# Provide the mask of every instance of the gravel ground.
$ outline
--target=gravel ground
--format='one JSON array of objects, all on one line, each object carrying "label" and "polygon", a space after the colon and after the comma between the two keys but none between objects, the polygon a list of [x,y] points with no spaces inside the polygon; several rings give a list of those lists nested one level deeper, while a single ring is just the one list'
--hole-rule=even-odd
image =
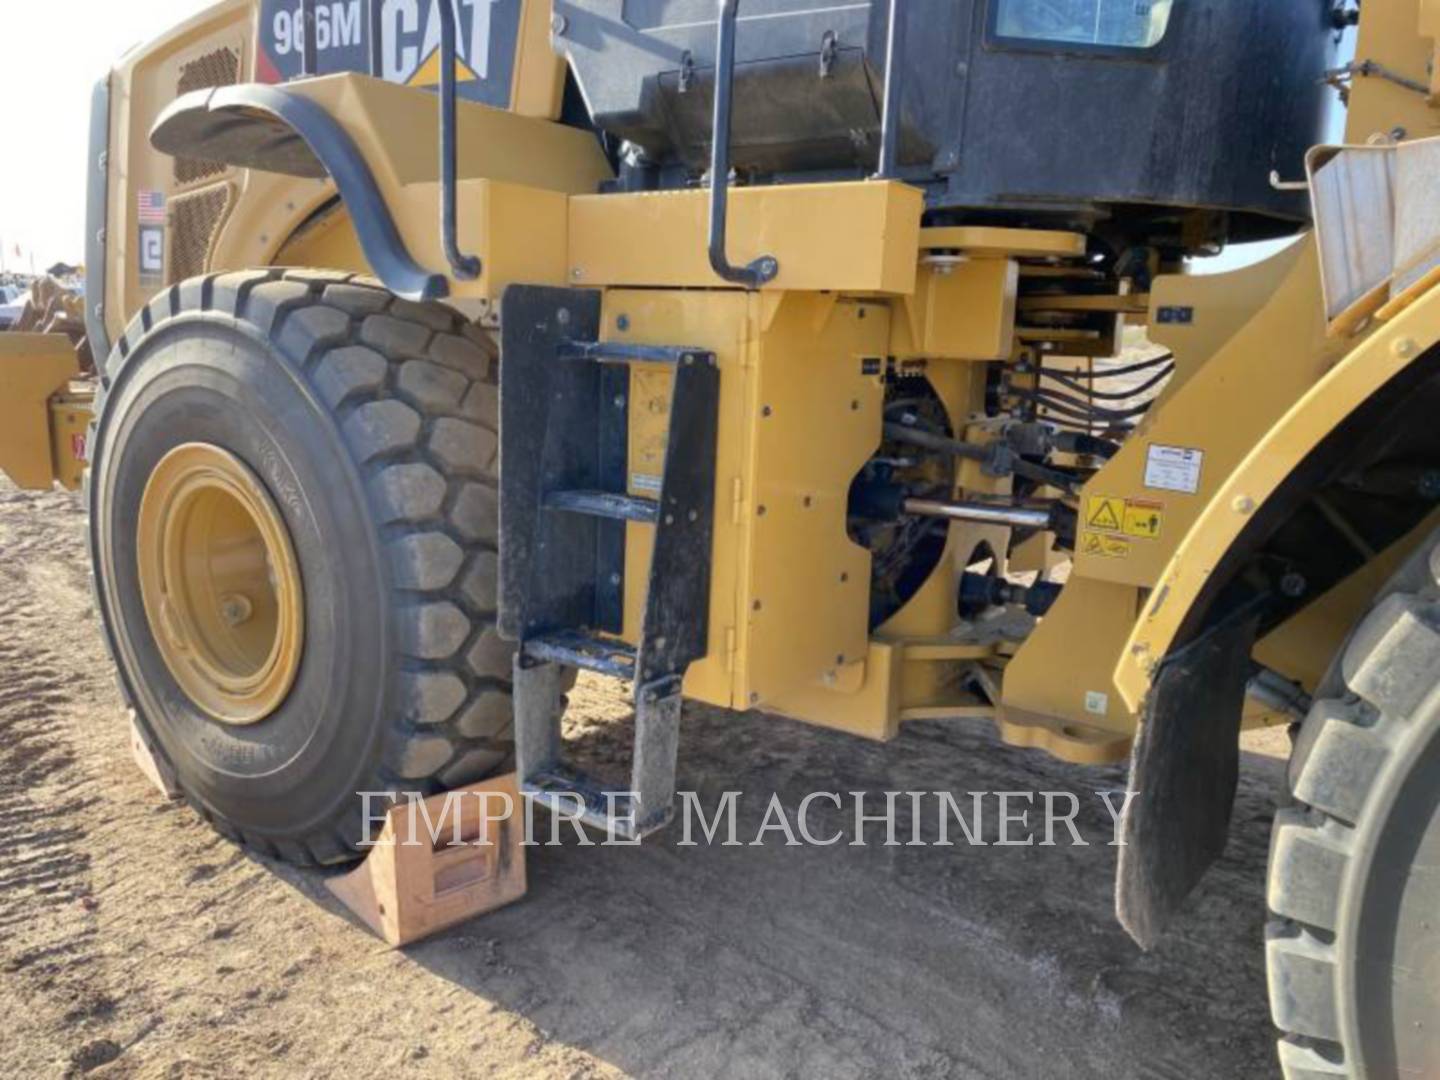
[{"label": "gravel ground", "polygon": [[[19,1077],[86,1072],[108,1077],[471,1075],[481,1076],[990,1077],[1249,1077],[1274,1075],[1262,960],[1263,869],[1282,765],[1259,741],[1247,753],[1230,849],[1191,901],[1188,918],[1151,954],[1139,951],[1113,921],[1110,818],[1093,792],[1123,783],[1118,770],[1083,770],[1002,746],[983,725],[916,724],[886,747],[768,717],[686,706],[679,780],[708,798],[739,789],[741,837],[753,838],[773,792],[792,810],[809,790],[1072,791],[1083,801],[1077,824],[1090,847],[876,847],[786,847],[776,831],[760,846],[678,846],[674,831],[639,848],[566,846],[531,850],[528,899],[402,952],[388,950],[353,923],[324,890],[322,877],[260,859],[222,840],[186,809],[157,801],[125,753],[126,723],[90,603],[80,507],[72,496],[0,490],[0,1011],[0,1074]],[[613,688],[584,679],[575,693],[567,732],[593,757],[615,758],[628,739],[629,712]],[[833,808],[811,815],[816,834],[844,823]],[[935,839],[935,821],[922,816],[920,837]]]}]

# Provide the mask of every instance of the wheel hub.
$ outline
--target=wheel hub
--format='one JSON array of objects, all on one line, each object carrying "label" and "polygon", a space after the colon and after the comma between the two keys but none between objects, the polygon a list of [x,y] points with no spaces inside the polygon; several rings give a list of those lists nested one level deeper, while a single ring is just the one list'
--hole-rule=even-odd
[{"label": "wheel hub", "polygon": [[220,722],[244,726],[266,718],[285,700],[298,672],[303,644],[303,595],[301,581],[288,531],[270,496],[253,472],[232,453],[208,443],[188,443],[171,450],[157,465],[146,486],[140,505],[137,550],[142,598],[151,633],[172,676],[193,703]]}]

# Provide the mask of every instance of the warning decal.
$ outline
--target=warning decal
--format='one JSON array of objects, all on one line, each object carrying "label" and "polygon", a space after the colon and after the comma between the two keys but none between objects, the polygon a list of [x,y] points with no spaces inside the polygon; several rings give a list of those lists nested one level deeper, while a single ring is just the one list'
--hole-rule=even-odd
[{"label": "warning decal", "polygon": [[1123,531],[1127,535],[1143,539],[1154,539],[1158,537],[1163,519],[1163,504],[1136,500],[1128,500],[1125,505],[1124,526]]},{"label": "warning decal", "polygon": [[1104,558],[1126,558],[1131,552],[1131,541],[1118,537],[1090,532],[1082,533],[1080,548],[1082,554]]},{"label": "warning decal", "polygon": [[1122,532],[1127,503],[1121,499],[1098,496],[1092,496],[1087,501],[1086,527],[1103,531]]},{"label": "warning decal", "polygon": [[1106,558],[1126,558],[1131,552],[1130,538],[1142,540],[1155,540],[1161,535],[1166,509],[1162,502],[1144,499],[1128,499],[1104,495],[1087,497],[1084,520],[1084,532],[1081,539],[1081,553]]}]

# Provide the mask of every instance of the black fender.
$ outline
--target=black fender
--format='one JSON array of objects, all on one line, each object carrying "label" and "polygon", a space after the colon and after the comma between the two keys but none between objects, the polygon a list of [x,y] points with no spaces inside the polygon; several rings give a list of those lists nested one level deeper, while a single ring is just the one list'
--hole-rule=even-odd
[{"label": "black fender", "polygon": [[343,126],[323,106],[287,87],[247,83],[186,93],[163,110],[150,131],[150,144],[164,154],[221,162],[227,165],[314,179],[330,178],[348,209],[363,252],[375,275],[395,294],[416,301],[440,299],[448,294],[447,277],[423,269],[409,253],[369,166]]}]

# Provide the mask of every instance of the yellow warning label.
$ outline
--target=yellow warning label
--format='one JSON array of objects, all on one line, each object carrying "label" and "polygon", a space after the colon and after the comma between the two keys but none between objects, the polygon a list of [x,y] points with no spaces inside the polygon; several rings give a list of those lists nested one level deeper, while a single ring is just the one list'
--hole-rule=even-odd
[{"label": "yellow warning label", "polygon": [[1129,499],[1107,496],[1092,496],[1087,499],[1084,527],[1101,532],[1111,532],[1139,539],[1152,540],[1160,536],[1164,519],[1164,504],[1153,500]]},{"label": "yellow warning label", "polygon": [[1163,520],[1163,504],[1131,500],[1126,502],[1124,518],[1124,533],[1130,536],[1143,539],[1154,539],[1159,537]]},{"label": "yellow warning label", "polygon": [[1085,531],[1081,537],[1081,553],[1102,558],[1127,558],[1131,551],[1131,542],[1123,538]]},{"label": "yellow warning label", "polygon": [[1100,496],[1091,496],[1087,501],[1086,526],[1097,530],[1118,532],[1122,531],[1126,505],[1123,499]]}]

